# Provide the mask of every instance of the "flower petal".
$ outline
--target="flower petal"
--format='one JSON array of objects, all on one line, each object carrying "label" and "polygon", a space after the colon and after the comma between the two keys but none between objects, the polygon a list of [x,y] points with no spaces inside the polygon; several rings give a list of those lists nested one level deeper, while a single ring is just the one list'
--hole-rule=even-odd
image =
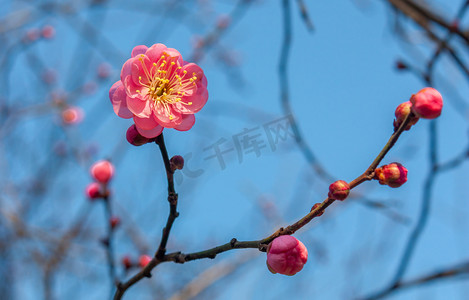
[{"label": "flower petal", "polygon": [[159,126],[159,124],[153,116],[153,114],[151,114],[149,118],[142,118],[135,116],[133,118],[136,125],[138,127],[145,130],[149,130],[155,128],[153,127]]},{"label": "flower petal", "polygon": [[163,44],[162,44],[158,43],[160,44],[155,44],[149,48],[148,49],[145,54],[150,60],[152,62],[156,62],[160,59],[163,52],[163,51],[168,48]]},{"label": "flower petal", "polygon": [[195,116],[192,114],[188,114],[190,115],[182,115],[182,122],[173,129],[175,129],[179,131],[186,131],[190,129],[191,129],[195,122]]},{"label": "flower petal", "polygon": [[195,95],[182,97],[182,102],[184,102],[185,103],[178,102],[174,104],[174,106],[175,110],[181,113],[186,114],[193,114],[201,110],[206,103],[208,99],[208,92],[206,88],[200,88]]},{"label": "flower petal", "polygon": [[142,100],[138,98],[131,98],[127,96],[126,98],[127,104],[128,109],[135,115],[141,118],[149,118],[151,114],[151,109],[149,101]]},{"label": "flower petal", "polygon": [[173,58],[172,61],[176,61],[182,66],[184,62],[182,58],[182,55],[175,49],[171,48],[167,48],[163,51],[163,55],[164,55],[167,57]]},{"label": "flower petal", "polygon": [[[160,102],[157,102],[155,106],[154,104],[153,111],[155,116],[159,124],[164,127],[169,128],[173,128],[180,124],[182,121],[182,117],[180,113],[173,109],[172,105],[166,105],[166,109]],[[171,114],[172,118],[169,118]]]},{"label": "flower petal", "polygon": [[152,138],[156,137],[161,134],[162,130],[163,132],[163,127],[159,125],[158,125],[154,128],[149,130],[145,130],[140,128],[137,126],[136,127],[138,132],[143,136],[147,138]]},{"label": "flower petal", "polygon": [[133,113],[127,108],[126,93],[124,87],[120,81],[117,81],[111,88],[109,93],[110,95],[110,99],[113,106],[114,112],[120,117],[125,118],[127,119],[132,117]]},{"label": "flower petal", "polygon": [[144,45],[137,45],[139,46],[135,46],[132,51],[131,56],[132,58],[140,54],[145,54],[146,50],[147,52],[148,47]]},{"label": "flower petal", "polygon": [[115,82],[111,87],[109,91],[109,97],[111,100],[112,96],[118,87],[122,85],[122,83],[119,79],[119,81]]}]

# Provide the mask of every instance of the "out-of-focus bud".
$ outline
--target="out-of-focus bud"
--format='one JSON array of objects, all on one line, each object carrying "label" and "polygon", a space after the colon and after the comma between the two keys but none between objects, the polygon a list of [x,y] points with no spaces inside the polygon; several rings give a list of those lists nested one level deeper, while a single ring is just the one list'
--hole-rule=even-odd
[{"label": "out-of-focus bud", "polygon": [[139,265],[142,269],[143,268],[153,259],[150,256],[146,255],[141,255],[139,258]]},{"label": "out-of-focus bud", "polygon": [[135,146],[140,146],[150,142],[150,139],[147,138],[141,135],[140,134],[137,129],[135,123],[128,128],[128,129],[126,133],[126,138],[129,143]]},{"label": "out-of-focus bud", "polygon": [[398,60],[396,63],[396,68],[399,70],[407,70],[408,68],[408,66],[402,61]]},{"label": "out-of-focus bud", "polygon": [[114,229],[120,224],[120,218],[116,216],[112,216],[114,217],[111,217],[109,221],[110,223],[111,228]]},{"label": "out-of-focus bud", "polygon": [[397,188],[404,184],[407,180],[407,174],[408,172],[406,168],[399,163],[395,162],[380,167],[375,170],[375,175],[374,179],[379,180],[379,183],[383,185],[387,185],[393,188]]},{"label": "out-of-focus bud", "polygon": [[427,119],[433,119],[438,117],[441,113],[443,105],[443,100],[441,95],[435,88],[428,87],[421,90],[415,94],[411,96],[410,101],[412,104],[412,110],[416,116]]},{"label": "out-of-focus bud", "polygon": [[109,77],[111,73],[111,66],[107,63],[102,63],[98,65],[97,72],[99,78],[105,79]]},{"label": "out-of-focus bud", "polygon": [[292,236],[288,235],[284,235],[276,238],[270,243],[267,249],[267,265],[269,270],[273,273],[279,273],[285,275],[291,276],[301,271],[305,263],[307,262],[308,254],[306,247],[298,240]]},{"label": "out-of-focus bud", "polygon": [[[407,102],[402,103],[396,108],[395,113],[395,117],[396,117],[393,123],[394,127],[394,130],[397,130],[411,112],[412,103],[409,101],[405,101]],[[416,124],[419,119],[417,116],[412,116],[411,119],[408,124],[404,130],[410,130],[411,127],[415,124]]]},{"label": "out-of-focus bud", "polygon": [[114,172],[114,168],[112,164],[109,161],[105,160],[101,160],[92,165],[90,169],[91,174],[94,179],[99,182],[103,184],[105,184],[109,182],[109,181],[113,176]]},{"label": "out-of-focus bud", "polygon": [[94,200],[98,198],[102,197],[101,191],[101,187],[99,183],[95,182],[94,182],[92,183],[91,183],[87,186],[85,191],[86,195],[90,200]]},{"label": "out-of-focus bud", "polygon": [[346,182],[342,180],[338,180],[330,185],[329,188],[328,198],[339,200],[342,201],[346,199],[349,194],[350,190],[350,187],[347,182]]},{"label": "out-of-focus bud", "polygon": [[121,262],[125,269],[128,270],[133,267],[133,263],[131,258],[129,258],[131,257],[127,255],[122,258]]},{"label": "out-of-focus bud", "polygon": [[39,39],[40,35],[40,32],[38,28],[32,28],[28,30],[27,30],[24,37],[24,41],[28,43],[34,42]]},{"label": "out-of-focus bud", "polygon": [[62,111],[62,119],[64,124],[66,124],[71,125],[80,123],[83,119],[84,115],[84,113],[82,109],[78,107],[70,107]]},{"label": "out-of-focus bud", "polygon": [[226,15],[220,15],[217,20],[217,27],[220,29],[225,29],[230,25],[231,21],[231,20],[230,16]]},{"label": "out-of-focus bud", "polygon": [[49,25],[45,25],[42,29],[41,31],[42,37],[46,39],[50,39],[54,38],[55,34],[55,28],[53,26]]}]

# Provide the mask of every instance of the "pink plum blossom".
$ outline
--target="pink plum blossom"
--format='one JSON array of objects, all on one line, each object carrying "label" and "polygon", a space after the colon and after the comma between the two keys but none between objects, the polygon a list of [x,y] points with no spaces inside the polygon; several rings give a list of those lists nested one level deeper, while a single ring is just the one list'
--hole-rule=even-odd
[{"label": "pink plum blossom", "polygon": [[133,50],[130,58],[124,64],[121,71],[121,80],[117,82],[111,87],[109,94],[115,113],[122,118],[132,118],[139,133],[144,137],[153,138],[159,135],[164,128],[172,128],[182,131],[190,130],[195,122],[194,114],[201,110],[208,98],[207,81],[202,69],[194,63],[185,62],[179,52],[162,44],[155,44],[149,48],[143,45],[136,46]]},{"label": "pink plum blossom", "polygon": [[291,276],[301,271],[304,265],[307,261],[308,253],[304,244],[292,236],[288,235],[283,235],[274,239],[269,245],[267,251],[267,266],[272,273],[279,273],[285,275]]}]

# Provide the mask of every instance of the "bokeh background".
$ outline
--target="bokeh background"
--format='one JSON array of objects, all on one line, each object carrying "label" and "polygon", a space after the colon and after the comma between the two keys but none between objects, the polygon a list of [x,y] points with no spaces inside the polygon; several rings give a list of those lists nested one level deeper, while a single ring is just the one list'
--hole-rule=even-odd
[{"label": "bokeh background", "polygon": [[[184,264],[164,263],[153,271],[153,278],[142,280],[128,291],[124,299],[366,299],[394,284],[399,265],[406,267],[398,283],[417,282],[413,287],[393,289],[385,299],[467,299],[469,209],[467,191],[468,114],[469,18],[464,18],[466,1],[369,0],[341,1],[223,1],[219,0],[175,1],[72,0],[66,1],[3,1],[0,9],[0,285],[1,299],[108,299],[112,294],[105,249],[100,241],[106,234],[107,219],[101,202],[88,200],[83,191],[91,180],[89,168],[96,160],[110,159],[117,169],[111,185],[113,213],[122,220],[112,241],[120,281],[138,272],[138,267],[126,272],[120,262],[125,255],[136,261],[141,254],[152,255],[158,246],[169,209],[166,199],[166,175],[159,150],[154,143],[135,148],[126,141],[125,132],[132,123],[115,115],[108,97],[109,88],[120,77],[120,69],[135,45],[161,43],[179,50],[186,61],[195,61],[205,70],[210,97],[190,131],[164,130],[169,156],[178,154],[185,157],[186,167],[175,175],[180,215],[172,230],[167,251],[195,252],[223,244],[235,237],[239,240],[259,240],[306,215],[314,203],[322,201],[333,178],[351,181],[368,167],[393,132],[394,108],[429,83],[442,92],[445,104],[442,116],[436,121],[420,120],[409,132],[405,132],[383,162],[399,161],[409,169],[408,182],[396,190],[370,181],[358,187],[346,201],[332,204],[323,215],[295,234],[308,248],[310,258],[302,271],[293,277],[270,274],[265,264],[265,254],[253,249],[228,251],[211,260],[200,260]],[[417,281],[441,271],[454,271],[442,279]],[[402,263],[406,247],[415,241],[409,261]],[[79,118],[67,118],[67,108],[79,113]],[[297,127],[304,147],[298,145]]]}]

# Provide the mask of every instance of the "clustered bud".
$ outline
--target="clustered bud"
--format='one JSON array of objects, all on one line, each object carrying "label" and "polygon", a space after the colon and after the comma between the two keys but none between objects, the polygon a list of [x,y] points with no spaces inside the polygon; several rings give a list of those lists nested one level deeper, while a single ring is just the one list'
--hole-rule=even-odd
[{"label": "clustered bud", "polygon": [[408,124],[404,130],[408,130],[415,124],[416,124],[419,118],[432,119],[437,118],[441,113],[443,105],[443,100],[441,95],[435,88],[427,87],[412,95],[409,101],[402,103],[396,108],[395,115],[396,118],[393,123],[395,132],[399,128],[406,118],[410,115],[410,120]]},{"label": "clustered bud", "polygon": [[112,164],[109,161],[105,160],[101,160],[92,165],[91,169],[90,170],[92,177],[98,182],[103,184],[107,184],[111,179],[114,173],[114,168]]},{"label": "clustered bud", "polygon": [[174,155],[170,160],[170,164],[172,171],[179,170],[183,169],[184,165],[184,159],[183,157],[179,155]]},{"label": "clustered bud", "polygon": [[106,186],[111,179],[114,173],[114,167],[109,161],[105,160],[101,160],[93,164],[90,168],[90,172],[95,181],[91,183],[86,187],[85,192],[86,196],[91,200],[94,200],[98,198],[103,198],[109,197],[110,193]]},{"label": "clustered bud", "polygon": [[139,265],[142,269],[143,268],[153,259],[148,255],[141,255],[139,258]]},{"label": "clustered bud", "polygon": [[269,270],[273,273],[279,273],[285,275],[291,276],[301,271],[305,263],[307,262],[308,254],[307,250],[303,243],[292,236],[288,235],[283,235],[274,239],[269,245],[267,249],[267,265]]},{"label": "clustered bud", "polygon": [[406,168],[399,163],[393,161],[393,163],[386,165],[380,167],[375,170],[375,175],[374,179],[379,180],[379,183],[383,185],[387,185],[393,188],[397,188],[404,184],[407,180],[407,174],[408,172]]},{"label": "clustered bud", "polygon": [[333,183],[329,186],[329,190],[328,197],[332,199],[340,200],[341,201],[345,200],[348,196],[350,191],[350,187],[348,183],[342,180],[338,180]]},{"label": "clustered bud", "polygon": [[128,129],[126,133],[126,138],[129,143],[135,146],[140,146],[145,144],[151,141],[151,139],[144,137],[138,132],[135,123],[128,128]]},{"label": "clustered bud", "polygon": [[433,119],[438,117],[441,113],[443,105],[443,100],[441,95],[435,88],[428,87],[421,90],[415,94],[411,96],[410,101],[412,104],[412,110],[417,117],[428,119]]},{"label": "clustered bud", "polygon": [[[397,130],[401,125],[407,117],[412,112],[411,108],[413,104],[409,101],[405,101],[407,102],[402,103],[396,108],[395,113],[395,117],[396,117],[393,124],[394,126],[394,130]],[[404,130],[410,130],[411,127],[416,124],[419,119],[419,118],[414,115],[412,115],[410,120],[408,124]]]}]

